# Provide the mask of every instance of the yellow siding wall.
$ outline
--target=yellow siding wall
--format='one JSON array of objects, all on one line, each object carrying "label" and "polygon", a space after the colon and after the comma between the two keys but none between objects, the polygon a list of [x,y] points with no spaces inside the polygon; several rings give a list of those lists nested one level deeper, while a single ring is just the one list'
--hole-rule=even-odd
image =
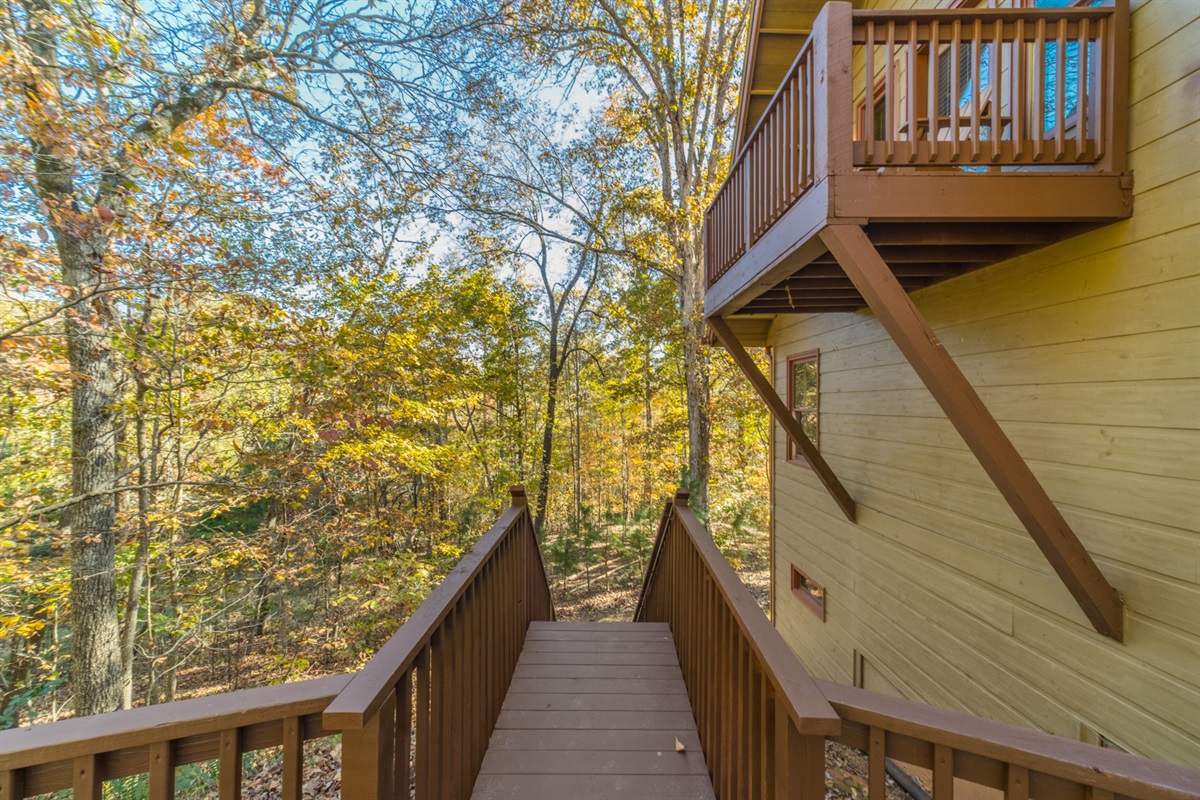
[{"label": "yellow siding wall", "polygon": [[[814,673],[850,684],[858,656],[867,659],[867,671],[909,697],[1079,739],[1084,725],[1134,753],[1200,766],[1200,141],[1200,20],[1200,2],[1145,0],[1133,6],[1130,165],[1136,175],[1133,218],[917,293],[912,297],[1127,604],[1124,645],[1097,634],[878,322],[868,313],[780,317],[773,328],[776,388],[783,394],[787,354],[820,348],[822,451],[859,505],[858,524],[848,524],[808,469],[784,462],[784,435],[775,426],[775,623]],[[827,622],[821,623],[789,590],[790,563],[827,585]]]}]

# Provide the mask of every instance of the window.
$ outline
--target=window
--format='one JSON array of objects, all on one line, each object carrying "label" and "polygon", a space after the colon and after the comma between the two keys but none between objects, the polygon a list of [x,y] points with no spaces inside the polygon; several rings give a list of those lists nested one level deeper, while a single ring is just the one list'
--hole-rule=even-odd
[{"label": "window", "polygon": [[[787,396],[789,409],[799,423],[802,429],[814,446],[819,446],[819,351],[813,350],[790,356],[787,360]],[[803,464],[807,463],[800,449],[789,436],[788,447],[788,460]]]},{"label": "window", "polygon": [[795,566],[791,564],[791,586],[793,594],[797,597],[817,616],[825,622],[825,599],[826,595],[825,588]]}]

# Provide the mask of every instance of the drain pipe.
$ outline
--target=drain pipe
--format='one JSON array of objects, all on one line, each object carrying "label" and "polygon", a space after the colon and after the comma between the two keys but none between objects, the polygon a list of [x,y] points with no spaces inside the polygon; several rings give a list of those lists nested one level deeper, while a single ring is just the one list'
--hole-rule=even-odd
[{"label": "drain pipe", "polygon": [[896,784],[915,800],[932,800],[930,794],[914,779],[897,765],[892,759],[888,758],[885,762],[886,773],[894,780]]}]

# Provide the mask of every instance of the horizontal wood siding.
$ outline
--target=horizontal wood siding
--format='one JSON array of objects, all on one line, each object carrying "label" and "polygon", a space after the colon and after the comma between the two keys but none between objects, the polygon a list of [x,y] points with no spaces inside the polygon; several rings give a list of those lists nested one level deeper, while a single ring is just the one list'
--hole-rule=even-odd
[{"label": "horizontal wood siding", "polygon": [[[1124,645],[1097,634],[879,323],[869,313],[779,317],[772,329],[776,388],[784,393],[786,356],[818,347],[821,352],[821,450],[858,504],[858,524],[847,523],[810,471],[785,461],[786,439],[775,428],[775,622],[814,674],[851,684],[859,655],[901,693],[913,698],[1079,739],[1083,724],[1136,754],[1200,766],[1200,169],[1200,126],[1195,99],[1200,90],[1200,6],[1169,0],[1134,2],[1132,34],[1130,164],[1135,176],[1133,218],[915,293],[912,297],[1126,603]],[[792,563],[827,588],[826,621],[822,624],[789,590]],[[896,2],[864,5],[892,8],[945,4]]]}]

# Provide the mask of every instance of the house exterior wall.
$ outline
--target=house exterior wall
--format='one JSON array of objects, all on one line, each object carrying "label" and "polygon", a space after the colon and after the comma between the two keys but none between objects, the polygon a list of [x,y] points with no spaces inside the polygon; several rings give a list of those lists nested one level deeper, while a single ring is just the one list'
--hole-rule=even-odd
[{"label": "house exterior wall", "polygon": [[[1200,767],[1200,157],[1200,5],[1174,0],[1135,0],[1132,21],[1130,167],[1135,173],[1133,218],[915,293],[913,299],[1126,604],[1124,644],[1097,633],[877,320],[869,313],[777,317],[770,333],[776,390],[785,397],[787,355],[820,349],[820,450],[858,504],[858,523],[848,523],[808,467],[787,462],[786,435],[773,427],[774,613],[777,628],[814,674],[1073,738],[1105,738],[1124,749],[1151,757]],[[823,623],[791,590],[792,564],[827,588]]]}]

